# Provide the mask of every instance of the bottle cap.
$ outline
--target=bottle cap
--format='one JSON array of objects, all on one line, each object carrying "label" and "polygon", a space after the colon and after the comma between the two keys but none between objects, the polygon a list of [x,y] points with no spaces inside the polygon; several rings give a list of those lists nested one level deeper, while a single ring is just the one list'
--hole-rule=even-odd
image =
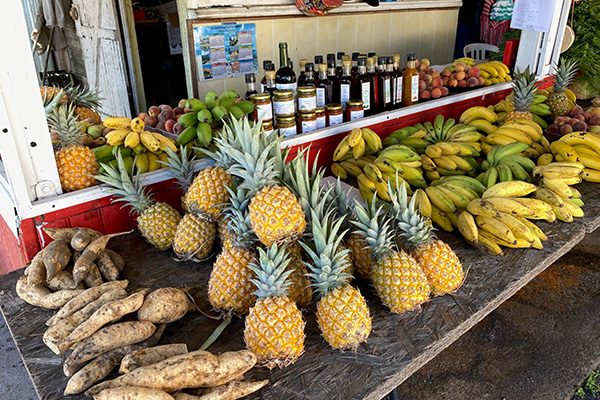
[{"label": "bottle cap", "polygon": [[305,64],[305,71],[314,71],[314,64],[309,62]]},{"label": "bottle cap", "polygon": [[353,61],[357,61],[360,54],[359,52],[353,52],[352,55],[352,59]]},{"label": "bottle cap", "polygon": [[256,79],[254,74],[250,73],[249,74],[245,74],[245,82],[248,83],[252,83],[256,82]]},{"label": "bottle cap", "polygon": [[345,55],[345,52],[337,52],[337,58],[338,60],[342,60],[344,55]]},{"label": "bottle cap", "polygon": [[376,61],[374,58],[375,57],[369,57],[366,59],[367,65],[375,65]]},{"label": "bottle cap", "polygon": [[275,71],[275,64],[272,62],[270,62],[266,65],[265,70],[266,71]]},{"label": "bottle cap", "polygon": [[407,61],[415,61],[416,59],[415,57],[415,53],[407,53]]},{"label": "bottle cap", "polygon": [[299,61],[299,65],[300,69],[304,69],[305,65],[309,62],[308,61],[307,59],[300,59]]},{"label": "bottle cap", "polygon": [[358,66],[366,66],[367,62],[367,59],[365,58],[358,58],[357,63]]},{"label": "bottle cap", "polygon": [[327,57],[327,60],[334,59],[335,61],[335,54],[333,53],[328,53],[326,57]]},{"label": "bottle cap", "polygon": [[328,59],[327,66],[328,64],[328,68],[335,68],[336,66],[336,64],[335,59],[331,58],[333,59]]},{"label": "bottle cap", "polygon": [[392,60],[394,60],[392,56],[388,56],[387,59],[387,64],[393,64],[394,61]]},{"label": "bottle cap", "polygon": [[342,65],[343,68],[351,68],[352,66],[352,60],[343,60]]},{"label": "bottle cap", "polygon": [[274,80],[276,75],[275,71],[273,70],[267,70],[265,73],[265,75],[266,79],[270,79]]},{"label": "bottle cap", "polygon": [[368,57],[372,57],[376,55],[376,53],[374,52],[369,52],[368,55]]},{"label": "bottle cap", "polygon": [[279,46],[280,49],[285,48],[287,49],[287,42],[281,42],[280,41]]},{"label": "bottle cap", "polygon": [[386,58],[385,56],[381,56],[377,58],[377,61],[378,65],[382,65],[386,64]]},{"label": "bottle cap", "polygon": [[321,72],[327,72],[327,64],[321,63],[319,64],[318,65],[318,71]]},{"label": "bottle cap", "polygon": [[263,63],[263,69],[265,70],[269,69],[266,67],[273,62],[270,60],[264,60]]},{"label": "bottle cap", "polygon": [[314,58],[314,63],[315,65],[319,65],[319,64],[323,63],[323,56],[321,55],[315,55]]}]

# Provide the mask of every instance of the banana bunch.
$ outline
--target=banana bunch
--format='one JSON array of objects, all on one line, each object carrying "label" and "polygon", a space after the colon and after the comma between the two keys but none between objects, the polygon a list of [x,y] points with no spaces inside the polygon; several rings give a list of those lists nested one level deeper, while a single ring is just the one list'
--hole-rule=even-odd
[{"label": "banana bunch", "polygon": [[475,61],[473,58],[467,57],[464,57],[454,60],[452,65],[455,66],[459,63],[462,63],[471,67],[475,66]]},{"label": "banana bunch", "polygon": [[424,138],[427,134],[425,128],[421,129],[415,126],[409,126],[395,131],[385,138],[384,138],[382,143],[384,148],[394,145],[402,145],[410,147],[417,151],[420,155],[423,153],[428,144]]},{"label": "banana bunch", "polygon": [[551,152],[548,140],[543,135],[542,128],[535,121],[519,120],[517,121],[510,121],[505,123],[484,138],[484,143],[482,143],[482,151],[485,153],[490,151],[492,147],[498,145],[503,146],[512,143],[523,143],[528,146],[523,150],[523,154],[532,159],[537,159],[540,155]]},{"label": "banana bunch", "polygon": [[583,164],[585,168],[583,170],[582,178],[587,181],[594,182],[600,182],[600,135],[589,132],[574,132],[563,136],[557,141],[552,143],[550,147],[554,156],[557,161],[562,161],[577,162]]},{"label": "banana bunch", "polygon": [[508,82],[512,81],[508,67],[502,63],[498,61],[492,61],[476,65],[480,71],[480,75],[484,80],[484,86],[488,86],[504,82]]},{"label": "banana bunch", "polygon": [[533,171],[534,176],[540,177],[539,184],[540,188],[535,197],[543,200],[552,205],[556,216],[560,220],[564,222],[572,222],[573,218],[585,216],[581,207],[585,204],[582,202],[580,192],[571,186],[581,182],[585,167],[582,163],[575,161],[562,161],[560,162],[553,162],[544,166],[537,166]]},{"label": "banana bunch", "polygon": [[354,128],[347,136],[342,139],[334,151],[333,158],[334,162],[352,158],[356,160],[360,159],[365,155],[371,155],[376,153],[383,147],[381,139],[375,132],[368,128]]},{"label": "banana bunch", "polygon": [[[542,129],[546,129],[548,127],[548,123],[543,118],[551,115],[549,108],[545,103],[547,96],[543,94],[539,93],[533,96],[532,102],[528,110],[531,114],[534,122],[536,122]],[[514,110],[514,104],[512,100],[512,94],[509,95],[494,106],[494,110],[498,115],[500,121],[503,121],[510,111]]]},{"label": "banana bunch", "polygon": [[463,124],[455,124],[454,118],[446,119],[441,114],[436,116],[434,123],[426,122],[422,125],[417,123],[415,127],[428,132],[424,139],[428,144],[420,159],[428,179],[435,180],[447,175],[470,175],[475,176],[479,168],[474,158],[478,156],[481,148],[478,142],[482,135],[476,131],[476,127]]},{"label": "banana bunch", "polygon": [[416,193],[420,191],[418,190],[412,195],[417,197],[417,201],[423,214],[429,216],[436,225],[448,232],[452,232],[457,225],[458,216],[468,205],[472,200],[480,198],[486,189],[481,183],[472,177],[461,175],[452,175],[450,176],[444,176],[439,179],[432,182],[430,186],[425,189],[423,193]]},{"label": "banana bunch", "polygon": [[125,117],[109,117],[104,120],[105,126],[114,129],[106,134],[107,144],[113,147],[123,145],[127,148],[134,149],[138,149],[137,154],[145,152],[141,146],[152,152],[166,151],[167,146],[174,151],[178,151],[178,147],[176,146],[174,141],[158,133],[145,131],[145,125],[142,119],[136,118],[132,120]]},{"label": "banana bunch", "polygon": [[[139,174],[156,170],[167,167],[167,153],[162,152],[157,154],[150,152],[135,153],[132,149],[128,149],[121,145],[116,147],[106,145],[93,149],[99,163],[108,164],[116,168],[117,164],[116,156],[117,152],[121,152],[126,169],[130,175]],[[103,171],[102,165],[99,166],[99,171]]]},{"label": "banana bunch", "polygon": [[532,160],[520,154],[529,147],[526,143],[514,142],[503,146],[495,146],[488,152],[487,157],[482,163],[482,168],[483,172],[477,176],[477,180],[482,183],[485,187],[489,188],[495,185],[499,182],[509,182],[515,180],[530,182],[531,178],[530,174],[536,166]]}]

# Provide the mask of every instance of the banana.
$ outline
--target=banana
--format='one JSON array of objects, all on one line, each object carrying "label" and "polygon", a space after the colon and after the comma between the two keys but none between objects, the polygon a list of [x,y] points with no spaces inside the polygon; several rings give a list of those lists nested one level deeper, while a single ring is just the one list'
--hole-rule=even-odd
[{"label": "banana", "polygon": [[423,179],[423,177],[422,173],[419,169],[398,163],[398,165],[397,170],[401,177],[408,181],[418,181]]},{"label": "banana", "polygon": [[524,218],[521,218],[517,217],[518,220],[526,226],[527,226],[529,230],[534,236],[538,238],[542,241],[547,241],[548,239],[544,232],[535,224],[532,222]]},{"label": "banana", "polygon": [[132,148],[133,152],[133,153],[138,154],[142,154],[146,152],[146,147],[140,142],[139,144]]},{"label": "banana", "polygon": [[[506,161],[502,163],[506,165],[510,168],[513,178],[513,179],[521,181],[530,182],[531,179],[527,171],[518,163],[514,161]],[[522,158],[525,159],[527,158]]]},{"label": "banana", "polygon": [[104,119],[103,123],[102,123],[105,127],[113,129],[130,129],[132,120],[130,118],[124,117],[109,117],[105,119]]},{"label": "banana", "polygon": [[[360,128],[354,128],[348,136],[348,145],[353,148],[358,145],[359,141],[363,136],[362,131]],[[375,152],[378,149],[374,148]]]},{"label": "banana", "polygon": [[435,158],[434,162],[436,163],[437,167],[448,171],[456,171],[459,169],[456,163],[451,159],[447,156],[442,156],[438,158]]},{"label": "banana", "polygon": [[363,169],[364,174],[370,179],[373,181],[380,183],[384,182],[383,176],[381,172],[378,167],[374,164],[370,163],[367,163]]},{"label": "banana", "polygon": [[559,155],[566,161],[579,163],[580,161],[578,154],[574,148],[570,145],[564,142],[556,141],[550,144],[550,148],[553,154]]},{"label": "banana", "polygon": [[536,214],[545,213],[551,211],[553,206],[541,200],[534,198],[515,198],[514,200],[522,204],[527,207]]},{"label": "banana", "polygon": [[477,247],[481,250],[493,256],[502,255],[502,250],[495,241],[486,234],[482,234],[482,232],[478,232],[478,240]]},{"label": "banana", "polygon": [[458,169],[463,171],[470,172],[474,172],[475,170],[471,164],[467,161],[467,159],[457,155],[450,155],[448,156],[443,156],[445,157],[456,164]]},{"label": "banana", "polygon": [[400,167],[400,163],[399,163],[394,160],[384,156],[379,156],[373,163],[376,167],[380,169],[380,171],[388,173],[395,174],[396,172]]},{"label": "banana", "polygon": [[401,166],[405,166],[415,168],[422,168],[422,164],[421,161],[412,161],[410,162],[399,162],[397,163]]},{"label": "banana", "polygon": [[533,142],[532,138],[528,135],[520,130],[503,126],[494,132],[494,135],[502,135],[514,139],[519,142],[532,146]]},{"label": "banana", "polygon": [[134,160],[136,172],[137,174],[141,174],[149,171],[149,164],[148,157],[146,153],[142,153],[144,154],[139,154],[135,156]]},{"label": "banana", "polygon": [[383,149],[379,155],[385,157],[392,159],[398,162],[407,161],[415,161],[420,160],[419,154],[415,152],[412,148],[404,145],[394,145]]},{"label": "banana", "polygon": [[470,199],[466,196],[460,192],[454,191],[443,185],[436,186],[436,188],[446,195],[450,199],[454,205],[456,209],[464,209],[469,205]]},{"label": "banana", "polygon": [[486,231],[496,237],[506,241],[510,243],[516,244],[517,240],[511,230],[503,223],[500,220],[493,217],[475,216],[475,221],[478,227],[482,230]]},{"label": "banana", "polygon": [[[449,181],[441,182],[439,186],[444,187],[452,191],[454,191],[469,199],[469,201],[479,198],[479,194],[472,189],[457,182]],[[461,207],[464,208],[466,207]]]},{"label": "banana", "polygon": [[521,153],[526,157],[527,157],[531,159],[536,159],[539,157],[541,153],[532,148],[527,148]]},{"label": "banana", "polygon": [[140,138],[139,133],[135,131],[131,131],[126,137],[123,143],[125,147],[134,149],[133,148],[140,144]]},{"label": "banana", "polygon": [[600,154],[599,154],[592,149],[594,148],[588,147],[589,146],[578,144],[580,145],[574,145],[572,146],[574,150],[578,153],[578,155],[584,154],[588,154],[591,157],[599,157],[600,155]]},{"label": "banana", "polygon": [[492,167],[486,172],[485,181],[484,185],[485,184],[487,188],[493,187],[498,181],[499,177],[499,172],[497,168],[496,167]]},{"label": "banana", "polygon": [[511,169],[505,164],[501,164],[496,167],[498,170],[499,179],[501,182],[505,182],[512,181],[513,177]]},{"label": "banana", "polygon": [[361,136],[359,136],[358,140],[355,146],[351,146],[352,148],[352,152],[354,159],[358,159],[362,157],[365,153],[366,148],[366,144],[365,142],[361,134]]},{"label": "banana", "polygon": [[475,106],[468,109],[463,113],[459,119],[460,124],[469,124],[472,120],[479,119],[484,119],[491,123],[496,122],[498,118],[496,113],[494,111],[490,110],[486,107],[479,106]]},{"label": "banana", "polygon": [[[502,246],[508,247],[511,248],[530,248],[532,247],[532,243],[525,241],[517,239],[515,243],[511,243],[507,241],[500,238],[496,238],[496,243]],[[484,231],[481,233],[486,234],[488,233]]]},{"label": "banana", "polygon": [[368,189],[374,193],[376,192],[376,187],[375,182],[370,179],[364,174],[361,174],[357,176],[357,180],[359,184],[360,185]]},{"label": "banana", "polygon": [[443,131],[444,125],[444,117],[442,114],[438,114],[435,119],[433,125],[436,137],[441,137]]},{"label": "banana", "polygon": [[533,114],[535,114],[542,117],[549,116],[551,115],[549,108],[546,104],[531,104],[528,110]]},{"label": "banana", "polygon": [[564,142],[572,146],[577,145],[583,145],[589,147],[595,151],[596,153],[600,154],[600,138],[595,137],[595,135],[584,132],[573,132],[568,134],[561,137],[558,141]]},{"label": "banana", "polygon": [[519,218],[506,213],[500,213],[498,217],[499,222],[500,221],[510,229],[514,236],[518,240],[524,240],[528,242],[533,242],[536,236],[534,232],[532,232],[528,225],[527,225]]},{"label": "banana", "polygon": [[507,145],[511,143],[518,142],[516,139],[512,138],[500,133],[495,132],[495,133],[489,135],[485,138],[485,142],[492,145]]},{"label": "banana", "polygon": [[584,165],[578,162],[577,163],[569,162],[555,162],[544,166],[538,166],[534,168],[533,173],[534,176],[542,176],[549,179],[563,179],[576,178],[580,177],[584,168]]},{"label": "banana", "polygon": [[481,63],[483,64],[478,64],[478,68],[482,71],[484,71],[489,74],[490,77],[495,77],[499,76],[499,72],[496,70],[494,66],[489,63]]},{"label": "banana", "polygon": [[406,128],[402,128],[391,133],[389,136],[397,141],[399,141],[407,138],[411,136],[411,134]]},{"label": "banana", "polygon": [[563,207],[559,207],[553,206],[553,210],[558,220],[569,223],[573,222],[574,218],[567,208]]},{"label": "banana", "polygon": [[467,211],[474,215],[486,216],[493,217],[498,215],[500,211],[491,203],[488,201],[480,199],[476,199],[471,201],[467,207]]},{"label": "banana", "polygon": [[538,186],[527,182],[519,181],[511,181],[509,182],[500,182],[489,188],[483,193],[482,198],[485,199],[492,197],[520,197],[528,195],[536,191]]},{"label": "banana", "polygon": [[[350,163],[362,169],[367,163],[371,162],[373,162],[363,156],[362,158],[356,160],[352,158],[343,161]],[[375,158],[371,159],[374,160],[374,159]]]},{"label": "banana", "polygon": [[428,196],[423,189],[418,189],[413,193],[413,197],[416,197],[416,203],[418,208],[423,216],[430,219],[432,212],[432,206]]},{"label": "banana", "polygon": [[423,123],[423,124],[426,130],[431,137],[436,137],[436,132],[433,126],[433,124],[429,121],[427,121]]},{"label": "banana", "polygon": [[376,152],[383,148],[382,141],[380,137],[375,132],[368,128],[364,128],[361,130],[363,139],[364,139],[367,146]]},{"label": "banana", "polygon": [[516,199],[504,197],[489,197],[484,200],[491,203],[498,211],[517,216],[529,217],[537,214],[526,206],[516,200]]},{"label": "banana", "polygon": [[425,154],[429,157],[433,159],[436,159],[441,157],[445,154],[444,153],[441,147],[437,144],[433,144],[428,146],[425,150]]},{"label": "banana", "polygon": [[344,168],[339,164],[335,162],[331,164],[330,168],[333,175],[343,180],[345,180],[348,178],[348,174],[345,168]]},{"label": "banana", "polygon": [[[549,189],[553,191],[563,198],[573,198],[573,192],[571,188],[565,183],[560,179],[552,179],[544,178],[540,180],[540,185]],[[585,176],[585,171],[584,174]]]},{"label": "banana", "polygon": [[454,142],[470,143],[473,144],[481,139],[483,136],[482,134],[476,131],[467,131],[469,132],[465,132],[457,134],[451,137],[451,140]]},{"label": "banana", "polygon": [[109,132],[110,133],[106,136],[107,142],[107,144],[111,146],[118,146],[124,143],[125,140],[131,131],[132,130],[126,129],[120,129]]},{"label": "banana", "polygon": [[159,157],[155,154],[151,152],[146,152],[148,153],[144,153],[147,155],[148,163],[148,171],[152,171],[157,170],[161,168],[161,164],[157,161],[159,161]]},{"label": "banana", "polygon": [[498,128],[490,123],[488,120],[484,119],[475,119],[471,121],[468,124],[476,127],[478,131],[481,131],[487,133],[485,134],[490,134],[497,130]]},{"label": "banana", "polygon": [[158,140],[160,144],[159,146],[160,150],[165,151],[166,151],[166,148],[170,148],[172,151],[176,152],[179,150],[175,143],[172,139],[166,137],[159,133],[153,132],[151,132],[154,137]]},{"label": "banana", "polygon": [[522,152],[528,148],[527,144],[519,142],[514,142],[503,146],[493,147],[489,154],[488,152],[487,158],[491,165],[495,166],[499,164],[501,160],[507,157],[514,156]]},{"label": "banana", "polygon": [[348,136],[346,136],[338,145],[334,151],[333,160],[334,161],[339,161],[343,159],[346,154],[352,150],[352,149],[349,145],[348,140]]},{"label": "banana", "polygon": [[[382,144],[382,145],[384,148],[389,146],[394,145],[399,143],[399,141],[390,135],[383,139]],[[368,146],[368,143],[367,144]]]},{"label": "banana", "polygon": [[144,121],[141,118],[137,117],[131,121],[130,129],[139,133],[143,132],[145,125]]},{"label": "banana", "polygon": [[425,188],[425,191],[430,200],[431,204],[434,205],[442,211],[447,212],[456,212],[456,207],[453,202],[451,198],[450,198],[441,190],[438,187],[432,186]]},{"label": "banana", "polygon": [[494,67],[494,68],[498,73],[500,77],[505,78],[509,72],[510,71],[507,71],[508,68],[502,63],[498,61],[491,61],[488,63]]},{"label": "banana", "polygon": [[542,133],[530,125],[525,124],[515,121],[509,121],[502,125],[501,128],[510,128],[515,129],[524,133],[528,135],[533,141],[538,142],[542,141]]},{"label": "banana", "polygon": [[456,123],[455,119],[453,118],[448,118],[444,123],[443,128],[442,126],[442,131],[441,136],[445,138],[448,132]]},{"label": "banana", "polygon": [[472,190],[477,193],[478,196],[481,196],[485,192],[486,188],[483,184],[476,179],[472,177],[466,176],[447,176],[440,179],[440,181],[444,183],[447,182],[455,182]]},{"label": "banana", "polygon": [[454,229],[451,222],[446,213],[437,207],[432,203],[431,220],[436,224],[442,229],[448,232],[452,232]]},{"label": "banana", "polygon": [[555,207],[564,207],[564,199],[553,191],[547,188],[543,188],[539,187],[534,194],[534,198],[545,202]]},{"label": "banana", "polygon": [[456,225],[459,231],[464,238],[470,243],[476,245],[478,242],[478,228],[474,218],[472,214],[467,211],[462,211],[458,216]]},{"label": "banana", "polygon": [[582,208],[572,203],[573,202],[566,201],[563,208],[567,209],[572,215],[573,217],[580,218],[584,216],[584,212],[583,212]]},{"label": "banana", "polygon": [[454,229],[458,227],[458,215],[459,211],[452,213],[445,213],[448,218],[450,221]]},{"label": "banana", "polygon": [[456,143],[444,142],[440,142],[435,145],[435,146],[439,147],[441,150],[443,156],[454,155],[461,154],[462,147],[461,147]]},{"label": "banana", "polygon": [[591,182],[600,182],[600,171],[598,170],[588,168],[584,168],[582,178],[583,176],[583,180]]},{"label": "banana", "polygon": [[345,171],[347,176],[355,177],[355,179],[359,175],[363,173],[362,169],[349,161],[342,161],[338,163]]},{"label": "banana", "polygon": [[537,165],[540,166],[545,166],[553,162],[554,157],[552,153],[547,153],[540,155],[539,159],[538,157]]},{"label": "banana", "polygon": [[390,202],[391,200],[388,190],[387,182],[381,181],[383,182],[375,182],[376,193],[379,198],[385,201]]},{"label": "banana", "polygon": [[161,143],[151,132],[147,131],[143,131],[140,135],[140,139],[144,146],[148,148],[151,152],[156,152],[160,150]]},{"label": "banana", "polygon": [[575,205],[580,207],[584,206],[584,202],[580,199],[573,198],[571,199],[564,199],[562,200],[567,201]]},{"label": "banana", "polygon": [[395,174],[391,174],[383,173],[384,179],[384,181],[388,182],[390,184],[396,189],[399,190],[401,185],[405,187],[409,196],[413,194],[413,192],[409,184],[401,177]]},{"label": "banana", "polygon": [[409,135],[408,139],[423,139],[426,135],[427,137],[427,132],[422,130],[417,130],[416,132],[410,135]]},{"label": "banana", "polygon": [[425,170],[425,176],[431,181],[435,180],[440,178],[440,175],[438,171],[431,171]]}]

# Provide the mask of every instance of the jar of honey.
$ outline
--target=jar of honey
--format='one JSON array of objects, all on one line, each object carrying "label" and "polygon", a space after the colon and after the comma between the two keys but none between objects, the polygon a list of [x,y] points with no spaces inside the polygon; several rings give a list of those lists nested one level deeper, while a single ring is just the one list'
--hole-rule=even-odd
[{"label": "jar of honey", "polygon": [[317,129],[317,124],[316,115],[314,111],[304,112],[300,111],[298,114],[297,123],[297,130],[298,134],[311,132]]},{"label": "jar of honey", "polygon": [[267,135],[269,135],[274,131],[273,122],[272,120],[268,121],[263,121],[263,125],[264,133]]},{"label": "jar of honey", "polygon": [[276,117],[277,128],[282,136],[287,137],[293,136],[297,134],[296,120],[294,115],[290,115],[292,116]]},{"label": "jar of honey", "polygon": [[249,99],[254,103],[255,107],[253,111],[250,116],[252,121],[258,122],[262,116],[264,122],[273,120],[273,115],[271,97],[270,93],[266,92],[268,93],[252,94]]},{"label": "jar of honey", "polygon": [[317,105],[316,90],[315,86],[301,86],[297,88],[297,95],[298,111],[301,112],[314,111]]},{"label": "jar of honey", "polygon": [[332,103],[325,106],[326,114],[326,122],[327,126],[333,126],[339,124],[343,122],[343,115],[342,108],[341,104],[336,103]]},{"label": "jar of honey", "polygon": [[350,100],[346,102],[346,106],[344,120],[345,122],[363,118],[364,116],[364,106],[362,100]]},{"label": "jar of honey", "polygon": [[320,107],[322,108],[316,108],[315,111],[317,123],[317,129],[320,129],[326,127],[326,112],[324,107]]},{"label": "jar of honey", "polygon": [[294,115],[295,111],[295,108],[293,91],[289,89],[283,90],[275,90],[273,93],[273,109],[275,117],[280,117]]}]

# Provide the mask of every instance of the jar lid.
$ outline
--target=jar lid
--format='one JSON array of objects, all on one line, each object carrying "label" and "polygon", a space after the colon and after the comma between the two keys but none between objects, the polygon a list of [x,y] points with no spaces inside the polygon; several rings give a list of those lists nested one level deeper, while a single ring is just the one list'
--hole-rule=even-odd
[{"label": "jar lid", "polygon": [[265,128],[269,126],[271,126],[272,128],[273,122],[272,120],[268,120],[270,121],[266,121],[262,123],[263,127]]},{"label": "jar lid", "polygon": [[250,100],[253,101],[257,101],[270,100],[271,95],[267,92],[263,93],[258,93],[250,95]]},{"label": "jar lid", "polygon": [[281,90],[276,90],[273,92],[274,96],[280,97],[284,97],[293,96],[293,91],[289,89],[283,89]]},{"label": "jar lid", "polygon": [[346,105],[349,107],[362,107],[363,105],[363,101],[361,100],[357,100],[354,99],[346,101]]},{"label": "jar lid", "polygon": [[297,93],[307,94],[311,94],[316,92],[316,88],[313,86],[299,86],[301,87],[297,87]]},{"label": "jar lid", "polygon": [[320,114],[325,113],[325,107],[319,107],[314,110],[314,111],[316,114]]},{"label": "jar lid", "polygon": [[304,118],[309,119],[315,118],[316,116],[315,112],[313,111],[299,111],[298,114],[299,118],[304,119]]},{"label": "jar lid", "polygon": [[341,104],[336,103],[326,104],[325,109],[328,111],[337,111],[342,109],[342,108]]},{"label": "jar lid", "polygon": [[289,115],[291,116],[285,116],[279,117],[281,116],[276,116],[276,120],[278,125],[284,123],[295,123],[295,116],[293,115]]}]

